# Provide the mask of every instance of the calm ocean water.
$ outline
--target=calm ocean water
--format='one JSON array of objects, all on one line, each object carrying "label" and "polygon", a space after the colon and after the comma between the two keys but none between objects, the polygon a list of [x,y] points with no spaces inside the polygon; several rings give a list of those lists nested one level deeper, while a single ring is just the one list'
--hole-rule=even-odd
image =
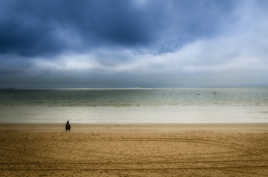
[{"label": "calm ocean water", "polygon": [[268,122],[268,88],[197,88],[193,89],[189,88],[181,89],[64,89],[42,90],[19,90],[9,89],[0,91],[0,122],[21,123],[19,122],[34,123],[63,122],[67,120],[80,123],[177,123],[193,123],[222,122],[226,123],[231,122]]},{"label": "calm ocean water", "polygon": [[95,89],[97,90],[89,89],[66,89],[44,90],[0,90],[0,105],[16,106],[17,105],[29,105],[52,106],[144,106],[179,105],[220,105],[249,105],[253,106],[260,105],[268,106],[268,88],[233,88],[209,89],[203,88],[205,89]]}]

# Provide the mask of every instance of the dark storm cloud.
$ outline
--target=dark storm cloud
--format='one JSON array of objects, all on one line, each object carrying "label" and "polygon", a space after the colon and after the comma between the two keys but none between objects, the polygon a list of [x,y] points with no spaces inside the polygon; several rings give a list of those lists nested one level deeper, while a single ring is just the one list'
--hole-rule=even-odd
[{"label": "dark storm cloud", "polygon": [[268,84],[267,76],[268,70],[267,51],[268,42],[265,38],[268,34],[268,3],[264,0],[251,1],[247,0],[226,0],[222,1],[210,0],[87,0],[74,1],[60,0],[1,0],[0,5],[0,87],[17,87],[21,88],[56,87],[184,87],[260,85]]},{"label": "dark storm cloud", "polygon": [[[20,55],[40,55],[48,53],[53,53],[60,52],[64,49],[72,48],[72,39],[69,43],[65,40],[74,37],[81,38],[80,46],[76,46],[73,48],[82,47],[91,47],[101,45],[115,44],[124,45],[134,45],[145,44],[151,41],[151,32],[145,29],[148,28],[146,20],[142,18],[141,13],[138,9],[133,8],[127,1],[119,1],[115,3],[112,1],[80,1],[79,3],[72,1],[37,1],[33,0],[24,2],[20,1],[7,1],[1,4],[1,9],[7,9],[1,15],[0,22],[1,26],[0,33],[0,52],[5,54],[8,53],[16,53]],[[67,36],[59,36],[65,34],[67,30]]]},{"label": "dark storm cloud", "polygon": [[98,47],[111,47],[118,46],[138,49],[143,48],[161,52],[174,48],[198,37],[214,35],[217,30],[217,26],[233,7],[233,3],[225,1],[220,3],[216,3],[210,0],[198,1],[181,1],[171,0],[167,1],[137,0],[120,0],[112,1],[108,0],[82,1],[48,0],[44,1],[28,0],[26,1],[14,0],[1,1],[0,26],[0,54],[14,54],[26,56],[54,55],[67,50],[88,50]]}]

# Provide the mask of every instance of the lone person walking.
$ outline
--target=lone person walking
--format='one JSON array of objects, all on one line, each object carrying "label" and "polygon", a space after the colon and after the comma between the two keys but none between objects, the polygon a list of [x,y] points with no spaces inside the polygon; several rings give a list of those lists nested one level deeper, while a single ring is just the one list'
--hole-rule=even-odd
[{"label": "lone person walking", "polygon": [[65,126],[66,132],[69,131],[70,133],[71,127],[71,126],[68,120]]}]

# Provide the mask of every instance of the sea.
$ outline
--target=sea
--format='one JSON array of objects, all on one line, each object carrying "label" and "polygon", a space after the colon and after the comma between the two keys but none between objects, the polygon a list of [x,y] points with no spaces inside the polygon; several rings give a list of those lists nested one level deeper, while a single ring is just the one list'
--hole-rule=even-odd
[{"label": "sea", "polygon": [[268,123],[268,88],[150,88],[108,89],[98,89],[80,88],[78,89],[0,89],[0,123],[63,123],[68,120],[72,123],[109,124],[170,123]]}]

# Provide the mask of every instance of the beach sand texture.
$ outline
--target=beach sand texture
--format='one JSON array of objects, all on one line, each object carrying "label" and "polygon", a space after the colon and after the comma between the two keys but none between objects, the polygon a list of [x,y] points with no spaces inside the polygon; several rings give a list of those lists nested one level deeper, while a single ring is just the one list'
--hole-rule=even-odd
[{"label": "beach sand texture", "polygon": [[0,127],[0,177],[26,176],[28,177],[41,176],[62,176],[93,176],[136,177],[140,176],[161,177],[165,176],[170,177],[178,176],[182,177],[199,176],[207,176],[219,177],[223,176],[246,177],[258,176],[263,177],[268,176],[268,124],[213,124],[171,125],[169,124],[155,125],[91,125],[73,124],[71,133],[66,133],[63,125],[58,124],[36,125],[7,125],[2,124]]}]

